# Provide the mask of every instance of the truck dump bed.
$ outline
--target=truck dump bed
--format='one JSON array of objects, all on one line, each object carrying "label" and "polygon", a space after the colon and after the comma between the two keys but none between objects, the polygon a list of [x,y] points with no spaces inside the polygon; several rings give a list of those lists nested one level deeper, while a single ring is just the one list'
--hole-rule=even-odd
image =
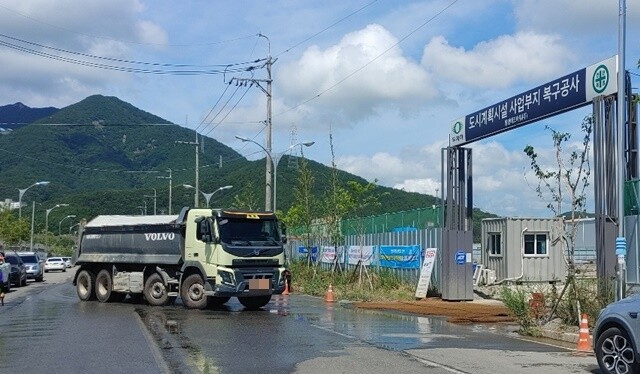
[{"label": "truck dump bed", "polygon": [[184,251],[184,229],[179,216],[174,215],[137,216],[106,215],[97,217],[86,224],[82,230],[76,263],[93,263],[97,262],[147,264],[167,264],[176,265],[182,263]]}]

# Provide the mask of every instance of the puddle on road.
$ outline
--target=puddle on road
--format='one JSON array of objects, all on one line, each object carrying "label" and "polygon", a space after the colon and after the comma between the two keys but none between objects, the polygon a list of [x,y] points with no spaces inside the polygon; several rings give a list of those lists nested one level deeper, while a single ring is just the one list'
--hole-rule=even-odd
[{"label": "puddle on road", "polygon": [[174,310],[169,307],[165,307],[162,309],[154,308],[150,309],[140,308],[136,308],[135,311],[140,317],[147,329],[156,341],[166,362],[172,372],[180,373],[183,372],[187,373],[195,371],[202,374],[218,374],[219,370],[214,361],[203,354],[199,348],[193,345],[187,337],[182,332],[183,324],[181,318],[184,318],[184,310]]}]

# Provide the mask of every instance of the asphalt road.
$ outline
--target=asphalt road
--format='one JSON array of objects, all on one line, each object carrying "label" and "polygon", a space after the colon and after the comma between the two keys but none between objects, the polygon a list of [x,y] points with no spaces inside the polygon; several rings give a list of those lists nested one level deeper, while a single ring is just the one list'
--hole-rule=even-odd
[{"label": "asphalt road", "polygon": [[7,296],[5,307],[0,307],[0,373],[7,373],[201,373],[431,373],[435,374],[456,373],[598,373],[595,357],[581,357],[562,347],[523,340],[502,326],[472,325],[452,325],[438,318],[356,309],[347,304],[327,304],[322,299],[298,295],[275,297],[263,311],[247,311],[234,299],[218,309],[186,310],[180,304],[159,308],[134,303],[129,299],[123,303],[80,302],[70,281],[74,271],[63,273],[47,273],[43,283],[29,282],[28,287],[14,288]]}]

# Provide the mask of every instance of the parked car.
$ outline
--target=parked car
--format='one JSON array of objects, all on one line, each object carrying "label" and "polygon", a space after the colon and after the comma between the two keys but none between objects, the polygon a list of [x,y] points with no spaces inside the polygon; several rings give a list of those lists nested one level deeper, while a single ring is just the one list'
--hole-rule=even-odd
[{"label": "parked car", "polygon": [[27,286],[27,272],[26,267],[23,261],[19,255],[15,252],[5,252],[5,261],[11,263],[10,284],[17,286]]},{"label": "parked car", "polygon": [[635,295],[610,304],[602,310],[593,330],[593,344],[598,364],[602,372],[606,374],[615,373],[640,373],[639,352],[640,327],[638,320],[640,309],[640,295]]},{"label": "parked car", "polygon": [[71,268],[72,266],[71,257],[62,257],[62,258],[65,262],[67,268]]},{"label": "parked car", "polygon": [[37,282],[42,282],[44,275],[44,262],[36,252],[18,252],[18,254],[21,258],[25,264],[27,273],[27,278],[33,279]]},{"label": "parked car", "polygon": [[65,262],[62,257],[49,257],[46,261],[44,265],[44,271],[47,272],[53,270],[59,270],[63,272],[66,272],[67,267]]}]

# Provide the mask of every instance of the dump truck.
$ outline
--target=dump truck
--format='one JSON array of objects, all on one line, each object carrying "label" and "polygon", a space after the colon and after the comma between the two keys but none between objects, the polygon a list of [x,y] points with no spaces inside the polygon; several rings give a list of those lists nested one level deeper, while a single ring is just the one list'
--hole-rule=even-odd
[{"label": "dump truck", "polygon": [[102,215],[80,225],[78,246],[75,251],[74,260],[77,270],[73,282],[80,300],[85,301],[96,299],[101,302],[122,301],[128,296],[155,306],[171,304],[180,296],[184,307],[198,309],[225,303],[235,296],[246,309],[257,309],[266,305],[274,294],[280,294],[284,291],[288,271],[285,266],[284,244],[286,240],[284,229],[272,212],[247,212],[217,209],[201,209],[184,207],[178,215],[125,216],[119,215]]}]

